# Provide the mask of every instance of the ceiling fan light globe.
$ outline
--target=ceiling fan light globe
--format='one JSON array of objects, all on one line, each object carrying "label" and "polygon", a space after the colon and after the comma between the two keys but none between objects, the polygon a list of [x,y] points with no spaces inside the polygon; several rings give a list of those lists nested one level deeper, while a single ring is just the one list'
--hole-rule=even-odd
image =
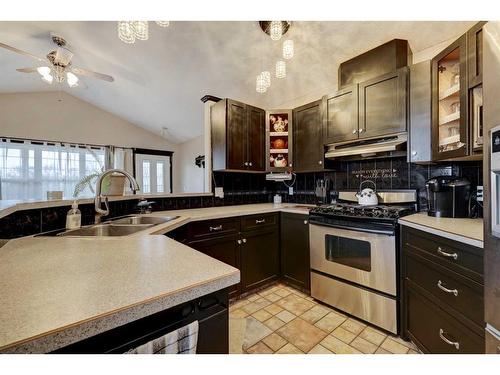
[{"label": "ceiling fan light globe", "polygon": [[45,66],[41,67],[39,67],[38,66],[37,71],[41,76],[50,75],[51,69],[49,67]]},{"label": "ceiling fan light globe", "polygon": [[42,80],[49,84],[52,84],[53,80],[53,76],[51,74],[41,75]]},{"label": "ceiling fan light globe", "polygon": [[68,85],[70,88],[78,86],[79,80],[79,78],[74,74],[70,72],[69,72],[66,74],[66,78]]}]

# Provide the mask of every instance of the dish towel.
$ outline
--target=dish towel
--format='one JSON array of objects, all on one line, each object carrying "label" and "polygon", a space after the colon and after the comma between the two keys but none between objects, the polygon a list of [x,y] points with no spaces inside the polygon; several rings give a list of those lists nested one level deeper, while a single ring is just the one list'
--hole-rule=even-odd
[{"label": "dish towel", "polygon": [[197,320],[187,325],[165,335],[144,344],[136,348],[130,350],[125,354],[195,354],[196,352],[198,333],[199,325]]}]

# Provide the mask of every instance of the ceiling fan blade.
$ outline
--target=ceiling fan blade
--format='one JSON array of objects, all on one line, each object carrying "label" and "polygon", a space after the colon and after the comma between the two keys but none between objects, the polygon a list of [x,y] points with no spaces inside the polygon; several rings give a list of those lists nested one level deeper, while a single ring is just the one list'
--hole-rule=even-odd
[{"label": "ceiling fan blade", "polygon": [[38,67],[33,67],[29,68],[21,68],[15,69],[19,72],[26,73],[33,73],[37,72]]},{"label": "ceiling fan blade", "polygon": [[28,52],[24,51],[0,42],[0,47],[4,48],[13,52],[23,55],[28,56],[42,62],[46,62],[47,60],[43,58],[39,57]]},{"label": "ceiling fan blade", "polygon": [[110,82],[114,82],[114,78],[112,76],[104,74],[91,71],[86,69],[74,67],[75,68],[72,68],[73,73],[87,76],[92,77]]}]

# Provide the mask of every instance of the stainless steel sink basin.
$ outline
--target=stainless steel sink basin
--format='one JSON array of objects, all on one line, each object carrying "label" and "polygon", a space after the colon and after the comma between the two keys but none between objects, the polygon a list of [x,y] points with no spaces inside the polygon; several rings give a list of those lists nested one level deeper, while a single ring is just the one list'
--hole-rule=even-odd
[{"label": "stainless steel sink basin", "polygon": [[146,229],[154,225],[153,224],[145,225],[120,225],[104,224],[100,224],[68,231],[58,234],[58,236],[75,237],[90,237],[113,236],[124,236],[132,234]]},{"label": "stainless steel sink basin", "polygon": [[156,225],[166,223],[179,217],[177,216],[170,217],[150,216],[128,216],[130,217],[125,217],[114,220],[110,220],[112,225],[119,224],[119,225],[126,224],[147,224]]}]

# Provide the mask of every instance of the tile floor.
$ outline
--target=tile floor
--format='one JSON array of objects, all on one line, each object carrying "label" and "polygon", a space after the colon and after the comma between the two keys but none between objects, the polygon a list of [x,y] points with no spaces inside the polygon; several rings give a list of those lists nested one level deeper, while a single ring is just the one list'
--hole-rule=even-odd
[{"label": "tile floor", "polygon": [[311,297],[291,287],[281,284],[276,284],[242,299],[232,302],[229,309],[229,318],[246,319],[246,327],[241,352],[249,354],[333,354],[359,354],[363,353],[372,354],[416,354],[420,352],[412,343],[407,342],[396,336],[390,335],[318,302]]}]

